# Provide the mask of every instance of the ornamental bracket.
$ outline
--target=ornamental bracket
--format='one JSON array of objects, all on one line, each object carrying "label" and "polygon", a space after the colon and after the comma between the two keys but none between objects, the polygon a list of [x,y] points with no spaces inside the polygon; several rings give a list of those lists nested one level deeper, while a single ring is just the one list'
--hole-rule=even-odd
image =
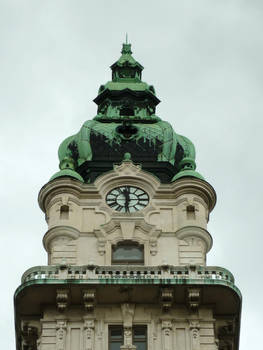
[{"label": "ornamental bracket", "polygon": [[160,301],[161,303],[162,309],[164,312],[168,312],[171,309],[174,297],[174,290],[171,288],[162,288],[161,291]]}]

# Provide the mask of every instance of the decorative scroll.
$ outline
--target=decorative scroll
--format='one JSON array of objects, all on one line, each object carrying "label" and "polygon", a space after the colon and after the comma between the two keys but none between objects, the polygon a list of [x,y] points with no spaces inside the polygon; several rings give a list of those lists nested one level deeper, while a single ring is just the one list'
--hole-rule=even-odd
[{"label": "decorative scroll", "polygon": [[189,327],[191,335],[191,350],[200,350],[200,326],[199,321],[191,320],[190,319],[190,323]]},{"label": "decorative scroll", "polygon": [[171,345],[171,336],[172,326],[172,322],[167,320],[163,320],[162,323],[162,330],[163,346],[163,350],[172,350]]},{"label": "decorative scroll", "polygon": [[66,340],[67,324],[66,320],[59,320],[57,321],[56,330],[56,350],[65,350]]}]

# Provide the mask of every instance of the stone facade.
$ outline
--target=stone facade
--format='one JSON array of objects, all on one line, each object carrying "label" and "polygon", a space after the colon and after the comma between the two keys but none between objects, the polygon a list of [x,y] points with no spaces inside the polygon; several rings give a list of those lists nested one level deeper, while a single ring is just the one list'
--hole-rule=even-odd
[{"label": "stone facade", "polygon": [[[111,171],[99,177],[94,184],[84,184],[69,178],[60,178],[50,182],[40,190],[39,203],[46,216],[48,230],[43,239],[44,246],[48,254],[48,266],[33,268],[27,271],[22,278],[21,294],[17,291],[17,327],[19,331],[18,350],[110,350],[108,330],[115,325],[123,327],[123,343],[120,349],[137,349],[133,342],[132,331],[134,326],[144,326],[147,330],[147,350],[222,350],[237,349],[237,338],[239,299],[232,275],[224,269],[206,267],[206,255],[212,245],[212,239],[207,230],[207,222],[216,200],[214,189],[207,183],[199,179],[183,178],[171,184],[162,184],[152,175],[144,171],[130,161],[125,161]],[[105,201],[106,194],[118,185],[135,185],[149,193],[150,204],[144,209],[129,215],[112,210]],[[122,241],[135,242],[144,247],[144,263],[137,265],[112,265],[112,247]]]},{"label": "stone facade", "polygon": [[[215,194],[211,186],[206,183],[196,180],[190,182],[185,179],[171,184],[162,184],[151,174],[143,171],[131,162],[123,162],[121,166],[116,166],[113,171],[99,177],[94,184],[84,185],[76,181],[68,179],[58,180],[49,184],[41,190],[39,198],[41,208],[45,211],[48,225],[48,230],[43,239],[44,246],[48,253],[48,260],[50,264],[86,265],[92,262],[96,265],[111,265],[111,246],[123,240],[131,240],[143,245],[145,265],[157,266],[161,264],[182,265],[194,264],[205,265],[207,252],[211,249],[212,239],[207,229],[209,214],[215,204]],[[110,208],[105,201],[106,194],[112,189],[124,185],[135,185],[145,190],[150,195],[150,202],[146,209],[131,214],[119,213]]]}]

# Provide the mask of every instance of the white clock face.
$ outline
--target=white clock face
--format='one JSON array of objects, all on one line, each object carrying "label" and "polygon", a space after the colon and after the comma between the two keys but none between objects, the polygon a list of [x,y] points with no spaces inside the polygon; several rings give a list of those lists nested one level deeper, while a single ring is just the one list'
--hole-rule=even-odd
[{"label": "white clock face", "polygon": [[131,186],[121,186],[115,188],[108,193],[106,197],[106,203],[113,209],[120,212],[125,213],[132,213],[136,211],[144,209],[148,205],[149,201],[149,197],[147,193],[143,190],[137,187]]}]

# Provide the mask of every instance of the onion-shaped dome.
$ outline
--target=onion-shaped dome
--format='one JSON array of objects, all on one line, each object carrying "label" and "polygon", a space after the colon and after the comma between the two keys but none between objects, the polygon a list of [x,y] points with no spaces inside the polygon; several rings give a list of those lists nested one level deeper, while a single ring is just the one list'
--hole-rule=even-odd
[{"label": "onion-shaped dome", "polygon": [[94,119],[85,122],[78,133],[65,139],[59,147],[59,153],[60,167],[65,169],[64,163],[70,162],[70,169],[80,175],[84,182],[92,182],[101,174],[112,169],[114,164],[122,162],[125,153],[130,153],[133,162],[141,165],[143,169],[153,173],[163,182],[167,183],[174,180],[176,175],[183,169],[195,171],[195,148],[191,141],[186,137],[176,134],[169,122],[161,120],[155,113],[157,105],[160,101],[156,96],[154,87],[142,81],[141,76],[143,68],[132,56],[131,45],[127,43],[123,45],[121,58],[111,66],[112,72],[112,80],[99,88],[99,92],[94,101],[98,106],[98,112]]}]

